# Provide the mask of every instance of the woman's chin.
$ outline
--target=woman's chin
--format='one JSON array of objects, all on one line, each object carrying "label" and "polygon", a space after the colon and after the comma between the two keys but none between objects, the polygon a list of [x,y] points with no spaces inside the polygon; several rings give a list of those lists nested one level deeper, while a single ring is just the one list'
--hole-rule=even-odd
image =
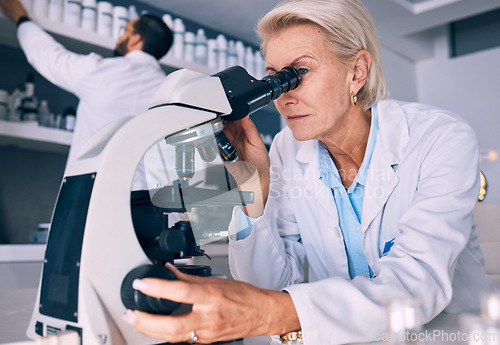
[{"label": "woman's chin", "polygon": [[296,130],[291,129],[294,137],[297,141],[304,141],[314,139],[310,133]]}]

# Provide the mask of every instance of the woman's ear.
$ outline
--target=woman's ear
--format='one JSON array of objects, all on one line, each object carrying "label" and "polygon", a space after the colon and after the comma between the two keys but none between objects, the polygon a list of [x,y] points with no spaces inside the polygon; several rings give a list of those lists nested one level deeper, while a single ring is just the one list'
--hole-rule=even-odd
[{"label": "woman's ear", "polygon": [[371,54],[365,50],[360,50],[355,56],[353,60],[354,62],[354,72],[352,81],[356,84],[357,90],[361,89],[364,85],[368,76],[369,71],[371,66]]}]

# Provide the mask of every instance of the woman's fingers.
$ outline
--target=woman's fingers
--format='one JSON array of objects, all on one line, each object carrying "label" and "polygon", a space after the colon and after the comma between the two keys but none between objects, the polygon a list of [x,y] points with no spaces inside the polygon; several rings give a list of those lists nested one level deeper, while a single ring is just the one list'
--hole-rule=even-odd
[{"label": "woman's fingers", "polygon": [[237,120],[239,121],[229,121],[225,123],[224,129],[223,131],[226,136],[231,143],[236,142],[241,136],[244,132],[241,124],[241,120]]},{"label": "woman's fingers", "polygon": [[[134,280],[132,287],[151,297],[167,299],[176,302],[188,304],[193,304],[203,302],[205,299],[205,295],[203,289],[203,284],[200,284],[182,280],[166,280],[154,278],[143,278]],[[193,278],[199,278],[198,276]]]},{"label": "woman's fingers", "polygon": [[253,121],[248,116],[238,121],[227,122],[225,126],[224,132],[228,138],[229,141],[236,147],[238,151],[242,151],[245,152],[250,149],[247,145],[254,146],[261,146],[265,148],[265,146],[258,130]]},{"label": "woman's fingers", "polygon": [[[182,315],[153,315],[137,311],[127,311],[123,318],[125,322],[131,325],[138,331],[148,336],[168,342],[184,342],[190,340],[190,332],[195,331],[199,343],[208,343],[245,337],[251,335],[258,335],[269,334],[269,320],[277,320],[278,325],[270,325],[277,329],[281,329],[279,325],[282,319],[281,310],[288,305],[293,309],[293,303],[290,297],[285,293],[261,289],[244,282],[210,277],[205,278],[197,277],[190,277],[180,274],[179,278],[186,278],[190,280],[168,281],[159,279],[147,278],[135,281],[134,286],[144,293],[154,297],[165,298],[179,302],[193,305],[191,311]],[[282,295],[286,295],[287,301],[274,303]],[[294,309],[285,310],[293,314]]]},{"label": "woman's fingers", "polygon": [[156,339],[160,339],[169,342],[185,342],[190,340],[190,334],[191,329],[187,329],[188,325],[199,324],[192,318],[195,318],[192,313],[180,316],[156,315],[146,313],[138,311],[134,311],[128,310],[123,318],[126,322],[133,326],[136,330],[145,335]]},{"label": "woman's fingers", "polygon": [[164,298],[174,301],[193,305],[191,312],[183,315],[153,315],[138,311],[127,311],[123,318],[126,322],[145,335],[170,342],[179,342],[188,340],[188,331],[195,330],[200,342],[213,342],[223,336],[229,339],[229,335],[220,328],[228,322],[221,322],[221,315],[227,315],[220,309],[235,302],[227,299],[223,291],[228,289],[226,285],[235,285],[239,287],[239,283],[216,278],[185,277],[181,272],[180,277],[188,278],[192,281],[170,281],[153,278],[146,278],[134,281],[133,287],[150,296],[160,298]]},{"label": "woman's fingers", "polygon": [[241,120],[241,125],[248,139],[248,141],[255,144],[261,141],[263,142],[259,132],[253,121],[248,116],[242,119]]}]

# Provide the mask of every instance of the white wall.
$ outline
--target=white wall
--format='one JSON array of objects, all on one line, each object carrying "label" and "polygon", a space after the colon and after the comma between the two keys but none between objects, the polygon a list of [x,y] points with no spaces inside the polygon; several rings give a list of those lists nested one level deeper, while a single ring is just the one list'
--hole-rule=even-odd
[{"label": "white wall", "polygon": [[[436,41],[436,58],[422,61],[416,65],[417,77],[418,101],[434,105],[453,111],[466,119],[479,136],[480,150],[486,152],[493,149],[500,153],[500,111],[498,107],[498,103],[500,96],[500,47],[451,59],[448,56],[448,47],[446,31],[442,30]],[[485,200],[491,202],[500,203],[500,160],[489,162],[483,160],[480,166],[488,181],[488,193]]]},{"label": "white wall", "polygon": [[384,74],[391,98],[405,101],[416,102],[418,97],[417,88],[415,64],[387,48],[382,47],[382,55]]}]

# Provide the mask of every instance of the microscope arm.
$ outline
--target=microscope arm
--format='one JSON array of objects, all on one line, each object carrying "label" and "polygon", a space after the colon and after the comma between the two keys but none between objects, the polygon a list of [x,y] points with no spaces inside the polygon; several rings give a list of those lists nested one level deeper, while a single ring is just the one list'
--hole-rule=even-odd
[{"label": "microscope arm", "polygon": [[152,99],[149,110],[138,116],[121,119],[108,125],[95,134],[82,148],[73,164],[66,170],[54,212],[46,250],[40,289],[27,334],[32,338],[66,330],[78,331],[84,345],[123,344],[145,345],[159,342],[138,333],[126,324],[122,319],[125,309],[120,296],[121,284],[130,270],[151,263],[137,241],[130,210],[130,191],[135,172],[145,152],[155,143],[175,134],[222,117],[232,120],[237,120],[262,107],[281,94],[297,86],[300,77],[295,69],[287,68],[260,82],[251,77],[238,66],[217,74],[213,77],[187,70],[180,70],[170,74],[164,81]]}]

